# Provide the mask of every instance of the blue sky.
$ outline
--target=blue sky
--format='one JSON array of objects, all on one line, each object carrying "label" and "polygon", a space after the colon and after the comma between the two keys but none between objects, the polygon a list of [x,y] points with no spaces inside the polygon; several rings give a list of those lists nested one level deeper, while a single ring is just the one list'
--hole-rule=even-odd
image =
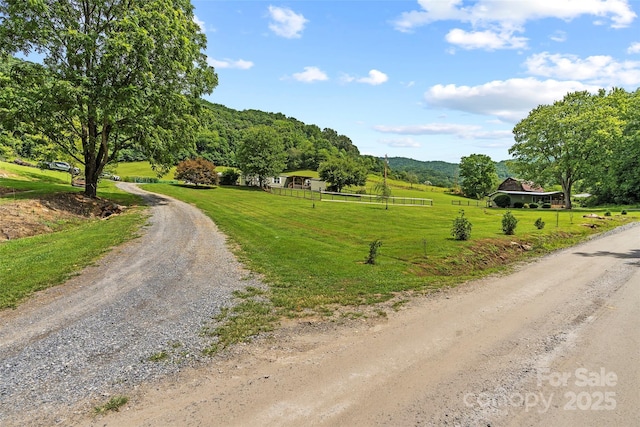
[{"label": "blue sky", "polygon": [[196,20],[207,34],[209,63],[216,68],[220,84],[207,99],[238,110],[253,109],[279,113],[347,135],[363,154],[410,157],[419,160],[442,160],[456,163],[465,155],[486,154],[496,161],[508,159],[514,125],[538,105],[552,103],[571,91],[618,87],[632,91],[640,86],[640,1],[616,0],[542,0],[298,1],[244,1],[194,0]]}]

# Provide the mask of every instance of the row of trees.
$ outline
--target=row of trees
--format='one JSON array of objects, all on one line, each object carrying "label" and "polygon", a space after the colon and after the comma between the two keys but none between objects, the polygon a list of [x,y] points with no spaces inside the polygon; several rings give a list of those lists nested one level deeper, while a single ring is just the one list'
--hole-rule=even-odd
[{"label": "row of trees", "polygon": [[[615,88],[610,91],[601,90],[594,94],[584,91],[569,93],[564,98],[549,105],[540,105],[514,127],[515,144],[508,151],[513,157],[508,166],[521,178],[546,186],[561,186],[567,208],[571,209],[571,194],[574,189],[590,193],[594,196],[596,204],[610,203],[623,204],[640,203],[640,114],[640,90],[630,92]],[[461,188],[466,197],[481,198],[494,190],[498,179],[495,165],[487,155],[474,154],[460,159]]]},{"label": "row of trees", "polygon": [[519,122],[513,130],[516,142],[508,152],[514,157],[513,166],[520,177],[542,184],[562,185],[567,208],[571,208],[571,192],[575,187],[593,194],[599,203],[631,204],[640,202],[640,113],[640,89],[630,93],[620,88],[609,91],[602,90],[594,94],[585,91],[569,93],[562,99],[550,105],[541,105],[529,113],[528,117]]}]

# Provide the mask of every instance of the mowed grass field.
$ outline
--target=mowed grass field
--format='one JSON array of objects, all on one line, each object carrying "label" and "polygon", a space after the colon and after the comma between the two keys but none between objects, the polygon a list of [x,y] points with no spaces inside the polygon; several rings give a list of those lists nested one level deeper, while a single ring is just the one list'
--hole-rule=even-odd
[{"label": "mowed grass field", "polygon": [[[167,184],[143,185],[145,189],[171,196],[195,205],[209,215],[224,233],[229,236],[237,253],[251,269],[263,275],[271,287],[270,301],[283,314],[292,315],[308,312],[331,312],[336,305],[356,306],[387,300],[405,291],[429,291],[492,273],[504,271],[513,262],[573,244],[592,234],[613,228],[633,219],[632,215],[621,216],[618,212],[603,220],[582,218],[588,211],[555,211],[547,209],[515,209],[511,211],[519,221],[514,236],[505,236],[502,231],[502,217],[507,210],[478,207],[474,201],[447,194],[443,190],[420,186],[410,189],[408,184],[391,181],[394,196],[430,198],[434,207],[409,207],[348,203],[329,202],[273,195],[258,189],[233,187],[199,189]],[[470,241],[455,241],[450,234],[453,220],[458,215],[461,208],[473,226]],[[376,265],[364,264],[370,244],[374,240],[382,241]],[[544,229],[539,230],[533,225],[538,217],[547,223]],[[596,230],[583,224],[596,224]],[[468,202],[474,206],[459,206]]]}]

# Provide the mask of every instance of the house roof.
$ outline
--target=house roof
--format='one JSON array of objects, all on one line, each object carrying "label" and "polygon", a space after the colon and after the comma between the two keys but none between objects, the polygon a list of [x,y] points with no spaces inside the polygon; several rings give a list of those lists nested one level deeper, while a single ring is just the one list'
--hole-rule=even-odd
[{"label": "house roof", "polygon": [[562,194],[564,192],[560,191],[541,192],[529,191],[517,191],[503,190],[499,190],[497,191],[492,193],[487,196],[491,197],[499,193],[513,195],[521,195],[542,196],[546,196],[558,194]]},{"label": "house roof", "polygon": [[[498,187],[498,191],[518,191],[539,193],[543,193],[544,189],[539,185],[533,182],[515,178],[507,177]],[[518,190],[515,189],[518,188]]]}]

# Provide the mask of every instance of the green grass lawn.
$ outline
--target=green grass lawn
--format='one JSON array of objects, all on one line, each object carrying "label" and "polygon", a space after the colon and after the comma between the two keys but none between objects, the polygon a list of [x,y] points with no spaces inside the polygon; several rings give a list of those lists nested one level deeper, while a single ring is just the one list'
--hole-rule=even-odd
[{"label": "green grass lawn", "polygon": [[[112,218],[107,221],[95,220],[72,221],[62,226],[62,230],[53,233],[8,241],[0,242],[0,308],[14,307],[22,300],[36,291],[62,283],[78,271],[114,247],[136,236],[140,226],[146,221],[146,217],[140,209],[129,209],[126,213]],[[0,169],[9,177],[0,179],[0,187],[15,189],[15,193],[8,193],[0,197],[0,205],[18,200],[36,199],[47,194],[63,192],[82,192],[81,188],[72,187],[69,182],[69,174],[56,171],[45,171],[4,162],[0,162]],[[114,182],[105,182],[100,185],[98,192],[99,197],[115,201],[123,205],[134,205],[139,203],[139,199],[116,188]]]},{"label": "green grass lawn", "polygon": [[[239,248],[238,255],[254,270],[262,274],[272,286],[272,302],[282,313],[293,314],[307,310],[325,311],[335,304],[355,306],[388,299],[398,292],[413,290],[423,291],[457,283],[504,269],[502,259],[514,261],[572,244],[592,234],[593,230],[580,224],[597,222],[600,231],[618,226],[630,217],[613,216],[608,220],[584,219],[581,212],[552,211],[547,209],[518,209],[511,211],[519,221],[515,236],[503,236],[501,221],[505,210],[464,206],[466,217],[474,224],[470,241],[454,241],[450,235],[451,226],[461,207],[452,203],[467,200],[441,192],[401,189],[402,196],[432,198],[434,207],[406,207],[360,204],[323,202],[272,195],[256,189],[227,187],[201,190],[166,184],[153,184],[143,188],[172,196],[195,205],[208,214]],[[376,266],[365,264],[371,242],[378,239],[382,242]],[[514,241],[530,245],[533,251],[523,251],[510,244]],[[538,230],[533,224],[538,217],[547,223],[543,230]]]}]

